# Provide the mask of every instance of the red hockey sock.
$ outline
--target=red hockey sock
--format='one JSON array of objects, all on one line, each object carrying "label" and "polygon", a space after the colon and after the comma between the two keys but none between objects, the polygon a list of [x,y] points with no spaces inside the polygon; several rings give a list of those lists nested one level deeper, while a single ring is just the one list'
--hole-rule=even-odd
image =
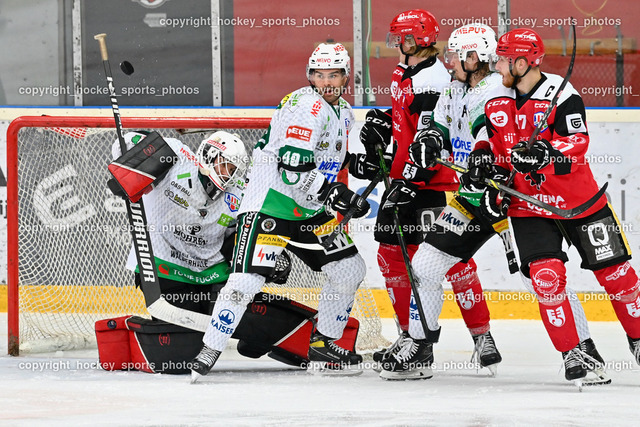
[{"label": "red hockey sock", "polygon": [[534,289],[538,298],[540,314],[545,327],[554,346],[558,351],[562,352],[571,350],[579,343],[579,339],[570,303],[565,290],[566,284],[566,270],[563,262],[558,259],[544,259],[530,263],[530,273]]},{"label": "red hockey sock", "polygon": [[626,333],[633,338],[640,338],[640,289],[637,274],[628,261],[623,263],[593,272],[599,282],[604,288],[609,296],[611,303],[618,318]]},{"label": "red hockey sock", "polygon": [[[400,246],[396,245],[380,244],[377,258],[380,270],[385,279],[385,284],[394,308],[400,327],[403,331],[407,331],[409,326],[409,309],[411,294],[411,286],[402,254]],[[408,245],[408,251],[411,259],[417,250],[417,245]]]},{"label": "red hockey sock", "polygon": [[448,271],[446,278],[451,284],[456,297],[456,301],[466,325],[472,335],[477,335],[489,331],[489,327],[490,315],[479,278],[477,274],[477,267],[472,258],[468,263],[459,262]]}]

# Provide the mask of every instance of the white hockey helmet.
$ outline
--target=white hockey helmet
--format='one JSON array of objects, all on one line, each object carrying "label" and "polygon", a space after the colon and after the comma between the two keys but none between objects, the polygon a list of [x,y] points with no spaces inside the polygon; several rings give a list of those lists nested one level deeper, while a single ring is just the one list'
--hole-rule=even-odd
[{"label": "white hockey helmet", "polygon": [[347,77],[350,75],[350,58],[345,47],[341,43],[329,44],[321,43],[316,48],[311,55],[306,68],[307,78],[309,78],[311,71],[315,69],[342,69]]},{"label": "white hockey helmet", "polygon": [[479,61],[494,64],[497,60],[496,49],[497,45],[496,34],[492,28],[487,25],[478,23],[471,23],[454,30],[449,38],[447,49],[445,56],[445,61],[450,63],[452,56],[457,54],[459,60],[462,62],[466,60],[468,53],[474,51],[478,56]]},{"label": "white hockey helmet", "polygon": [[207,192],[212,199],[237,180],[244,177],[249,160],[248,152],[243,142],[238,135],[229,133],[224,131],[216,131],[201,142],[196,154],[199,170],[199,177]]}]

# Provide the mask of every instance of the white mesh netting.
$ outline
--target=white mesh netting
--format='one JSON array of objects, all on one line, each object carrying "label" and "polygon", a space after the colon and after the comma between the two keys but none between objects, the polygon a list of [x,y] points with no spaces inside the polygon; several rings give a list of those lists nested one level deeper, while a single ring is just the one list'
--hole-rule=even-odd
[{"label": "white mesh netting", "polygon": [[[124,203],[110,193],[105,185],[109,177],[106,166],[111,157],[111,146],[116,137],[115,129],[92,128],[88,119],[89,126],[82,128],[46,127],[23,127],[18,134],[18,198],[19,204],[18,249],[19,329],[20,351],[38,352],[95,346],[94,324],[96,320],[128,314],[147,316],[142,293],[133,286],[133,274],[124,267],[130,247],[130,238]],[[323,273],[313,272],[292,254],[293,266],[287,285],[266,285],[265,291],[284,295],[308,306],[317,308],[318,295],[325,280]],[[381,325],[375,301],[370,290],[363,284],[358,292],[352,315],[361,322],[358,350],[370,350],[389,344],[381,335]],[[154,129],[164,136],[178,138],[195,150],[207,132],[180,134],[174,129]],[[233,128],[225,130],[239,134],[244,141],[253,144],[264,133],[264,129]]]}]

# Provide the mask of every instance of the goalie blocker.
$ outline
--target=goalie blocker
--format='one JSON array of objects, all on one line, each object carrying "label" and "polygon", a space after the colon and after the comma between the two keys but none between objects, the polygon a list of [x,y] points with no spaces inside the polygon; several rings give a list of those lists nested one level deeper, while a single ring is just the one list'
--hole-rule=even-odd
[{"label": "goalie blocker", "polygon": [[107,182],[109,189],[117,196],[126,196],[134,203],[138,202],[143,195],[149,193],[153,188],[154,184],[162,179],[167,172],[178,160],[177,155],[160,135],[156,132],[151,132],[137,144],[111,163],[107,168],[114,177]]},{"label": "goalie blocker", "polygon": [[[152,373],[185,374],[190,372],[190,362],[201,350],[203,333],[161,321],[132,316],[98,320],[95,325],[100,365],[104,370],[136,370]],[[309,341],[317,311],[308,307],[280,296],[266,293],[258,293],[250,305],[231,338],[238,339],[237,350],[241,355],[251,358],[258,358],[265,355],[288,365],[306,367],[308,360]],[[342,337],[335,343],[348,350],[354,351],[360,322],[354,318],[349,318]]]}]

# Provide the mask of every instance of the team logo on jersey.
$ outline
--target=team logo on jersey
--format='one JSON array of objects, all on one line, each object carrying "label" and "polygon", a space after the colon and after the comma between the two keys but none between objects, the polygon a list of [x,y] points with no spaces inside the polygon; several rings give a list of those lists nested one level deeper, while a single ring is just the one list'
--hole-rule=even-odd
[{"label": "team logo on jersey", "polygon": [[342,141],[338,141],[336,144],[336,149],[337,151],[341,151],[343,145]]},{"label": "team logo on jersey", "polygon": [[239,209],[240,199],[240,198],[232,193],[225,193],[224,201],[228,206],[230,210],[230,211],[235,212]]},{"label": "team logo on jersey", "polygon": [[573,134],[574,133],[586,132],[586,127],[580,113],[575,113],[573,114],[568,114],[566,117],[566,122],[567,128],[569,133]]},{"label": "team logo on jersey", "polygon": [[550,324],[556,327],[560,327],[564,325],[566,320],[566,317],[562,305],[554,309],[547,309],[546,312],[548,320]]},{"label": "team logo on jersey", "polygon": [[503,111],[499,111],[490,114],[489,118],[493,125],[497,126],[498,127],[504,127],[508,122],[508,118],[507,114]]},{"label": "team logo on jersey", "polygon": [[276,222],[273,218],[268,218],[261,222],[261,227],[265,232],[269,232],[276,228]]}]

